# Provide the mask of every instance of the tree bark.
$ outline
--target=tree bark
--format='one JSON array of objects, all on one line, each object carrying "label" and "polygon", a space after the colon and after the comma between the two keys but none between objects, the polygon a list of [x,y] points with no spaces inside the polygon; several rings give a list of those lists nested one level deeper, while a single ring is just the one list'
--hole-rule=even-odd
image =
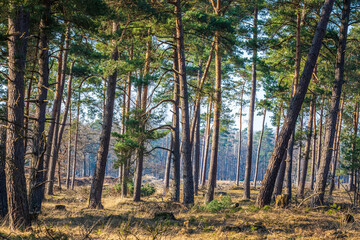
[{"label": "tree bark", "polygon": [[66,187],[69,191],[70,187],[70,183],[71,169],[71,153],[72,135],[72,128],[71,130],[72,123],[71,108],[70,106],[69,113],[69,137],[68,141],[67,158],[67,166],[66,183]]},{"label": "tree bark", "polygon": [[313,99],[310,104],[309,116],[307,132],[307,138],[305,146],[304,155],[304,160],[302,161],[301,168],[300,183],[297,191],[297,195],[300,199],[304,197],[304,193],[306,182],[307,172],[310,155],[311,140],[313,128],[313,124],[314,110],[315,101]]},{"label": "tree bark", "polygon": [[[145,80],[142,87],[141,102],[141,107],[140,105],[141,111],[142,113],[146,112],[147,105],[148,85],[148,80],[150,68],[151,54],[152,42],[150,28],[148,31],[148,38],[149,38],[146,44],[146,53],[144,71],[144,76]],[[141,196],[142,174],[143,170],[144,154],[144,150],[142,147],[137,150],[137,152],[136,167],[134,179],[135,179],[134,184],[134,192],[133,201],[140,201]],[[145,120],[140,117],[139,120],[139,126],[142,132],[143,135],[145,131]],[[142,139],[141,138],[140,143],[141,146],[145,146],[145,142],[143,141],[146,139]]]},{"label": "tree bark", "polygon": [[242,138],[242,121],[243,103],[243,99],[245,84],[245,82],[244,82],[242,87],[240,99],[240,111],[239,128],[239,132],[238,149],[237,160],[236,177],[236,186],[239,186],[240,175],[241,157]]},{"label": "tree bark", "polygon": [[40,212],[43,198],[44,170],[44,163],[45,143],[46,137],[45,132],[47,97],[49,82],[49,64],[48,39],[50,20],[51,15],[50,10],[51,6],[48,0],[42,2],[43,11],[40,22],[39,32],[40,30],[39,39],[39,70],[38,91],[35,112],[35,119],[33,128],[32,147],[32,157],[30,174],[29,199],[29,211],[31,215],[38,215]]},{"label": "tree bark", "polygon": [[[314,186],[315,175],[316,151],[316,115],[316,103],[315,104],[314,102],[313,118],[312,116],[313,122],[313,136],[312,153],[311,171],[310,184],[310,189],[313,190]],[[316,96],[314,96],[315,100],[315,103],[316,101]]]},{"label": "tree bark", "polygon": [[176,41],[178,58],[180,94],[181,112],[182,134],[181,151],[181,155],[183,159],[183,177],[184,185],[183,198],[184,204],[194,204],[194,190],[192,170],[191,156],[190,129],[189,116],[188,95],[186,73],[185,58],[184,37],[182,21],[181,0],[176,0],[175,3],[176,27]]},{"label": "tree bark", "polygon": [[180,94],[179,79],[179,75],[177,74],[178,70],[178,58],[177,49],[178,48],[174,47],[173,65],[174,73],[174,81],[173,106],[172,125],[173,129],[172,138],[173,164],[173,174],[172,199],[173,201],[178,202],[180,201],[180,138],[179,107],[179,98]]},{"label": "tree bark", "polygon": [[283,155],[286,150],[289,140],[296,123],[297,117],[299,113],[312,76],[315,65],[317,61],[323,38],[325,34],[328,22],[333,6],[334,0],[326,0],[323,6],[322,12],[315,33],[312,44],[309,51],[308,57],[301,75],[298,87],[290,104],[281,132],[275,145],[275,147],[269,162],[268,168],[265,174],[257,201],[257,206],[262,207],[270,203],[275,181]]},{"label": "tree bark", "polygon": [[[300,138],[299,143],[298,157],[297,166],[296,181],[297,187],[298,187],[300,183],[301,164],[302,152],[302,138],[301,140]],[[300,130],[298,130],[302,132],[303,128],[303,112],[300,117]]]},{"label": "tree bark", "polygon": [[[220,40],[220,34],[217,30],[215,33],[215,77],[214,110],[214,118],[212,138],[211,154],[210,159],[210,164],[208,180],[208,184],[207,191],[205,197],[205,202],[211,202],[214,197],[214,193],[216,185],[217,166],[218,150],[219,140],[220,120],[221,104],[222,106],[221,97],[221,63]],[[220,10],[220,0],[217,0],[217,9]]]},{"label": "tree bark", "polygon": [[256,82],[257,78],[256,74],[257,60],[257,30],[258,10],[255,4],[254,15],[253,28],[254,30],[253,35],[254,47],[253,45],[252,74],[252,88],[251,92],[249,112],[248,128],[247,139],[248,137],[247,146],[246,165],[244,183],[244,199],[250,199],[250,183],[251,173],[253,142],[253,134],[254,114],[255,110],[256,92]]},{"label": "tree bark", "polygon": [[[54,137],[52,150],[51,152],[50,167],[50,171],[48,177],[49,184],[48,185],[47,194],[51,195],[53,193],[54,173],[52,167],[55,166],[58,160],[58,154],[60,149],[62,138],[66,125],[67,117],[69,110],[71,100],[72,90],[72,78],[73,80],[72,70],[75,63],[75,61],[73,61],[70,68],[69,78],[68,80],[67,99],[61,124],[57,124],[55,131],[58,130],[58,133],[55,133]],[[65,76],[65,72],[63,70],[62,76],[63,80],[61,81],[64,81]],[[57,119],[59,119],[60,115],[60,107],[59,109]],[[64,64],[62,69],[66,69],[66,65]],[[63,59],[67,59],[66,55]],[[60,182],[62,181],[58,181],[60,188]],[[60,175],[58,175],[60,180]],[[60,167],[59,170],[60,172]]]},{"label": "tree bark", "polygon": [[[165,170],[164,177],[164,193],[165,195],[168,191],[170,186],[170,174],[171,166],[172,156],[172,152],[170,151],[168,151],[167,154]],[[170,134],[170,138],[169,140],[170,144],[169,149],[172,150],[173,148],[172,134],[171,136]]]},{"label": "tree bark", "polygon": [[201,116],[200,109],[196,112],[197,114],[197,119],[196,124],[194,146],[195,144],[194,163],[194,194],[197,195],[198,195],[199,180],[200,162],[200,114]]},{"label": "tree bark", "polygon": [[265,126],[266,112],[267,108],[265,106],[264,110],[264,114],[262,124],[262,128],[259,141],[257,152],[256,164],[255,168],[254,185],[255,190],[256,188],[256,184],[258,175],[259,161],[261,148],[262,142]]},{"label": "tree bark", "polygon": [[48,195],[53,195],[53,187],[54,179],[56,164],[52,157],[54,153],[54,149],[57,145],[59,124],[59,120],[61,107],[61,102],[63,93],[65,78],[66,66],[70,40],[70,28],[68,24],[65,35],[65,39],[64,48],[62,51],[62,56],[59,60],[60,67],[59,65],[58,71],[56,91],[55,96],[52,115],[52,120],[54,120],[50,124],[48,135],[46,152],[45,159],[45,164],[47,171],[47,182],[48,180],[46,191]]},{"label": "tree bark", "polygon": [[7,197],[6,184],[5,168],[6,150],[6,129],[5,127],[1,127],[0,132],[0,180],[0,220],[7,215],[8,211]]},{"label": "tree bark", "polygon": [[345,49],[346,47],[347,36],[349,21],[351,0],[344,0],[343,3],[340,31],[339,41],[337,51],[336,60],[335,75],[335,79],[332,93],[331,104],[328,117],[326,119],[326,125],[325,133],[324,146],[322,150],[322,155],[319,168],[316,179],[315,194],[317,194],[313,199],[313,204],[316,205],[322,204],[324,200],[324,196],[331,158],[335,132],[338,110],[339,112],[339,105],[343,82],[344,80]]},{"label": "tree bark", "polygon": [[[106,166],[108,153],[111,134],[112,125],[115,94],[117,75],[116,69],[108,78],[108,83],[106,93],[106,103],[104,120],[100,137],[100,141],[99,148],[97,155],[97,160],[93,177],[93,179],[90,191],[89,202],[89,208],[104,208],[101,202],[101,198]],[[115,43],[117,42],[113,41],[113,45],[114,49],[111,57],[114,61],[118,61],[118,50]],[[114,33],[118,30],[118,25],[113,21],[112,32]]]},{"label": "tree bark", "polygon": [[317,165],[316,170],[318,171],[319,166],[321,157],[322,141],[323,124],[323,112],[324,102],[324,98],[322,98],[322,103],[320,108],[320,112],[319,127],[318,145],[317,156]]},{"label": "tree bark", "polygon": [[8,90],[7,113],[6,154],[5,169],[8,207],[9,215],[9,224],[12,229],[18,229],[22,227],[27,227],[31,224],[29,216],[29,210],[27,197],[25,173],[24,168],[24,131],[23,127],[24,121],[24,77],[27,49],[27,42],[29,26],[29,15],[22,6],[12,2],[9,7],[8,28]]},{"label": "tree bark", "polygon": [[212,103],[212,100],[210,99],[208,104],[207,115],[206,126],[204,140],[204,144],[203,159],[202,163],[203,163],[202,169],[202,173],[201,186],[203,187],[205,186],[207,169],[207,161],[209,149],[210,136],[211,132],[211,126],[210,128],[211,122]]},{"label": "tree bark", "polygon": [[[339,150],[340,148],[340,139],[341,127],[343,116],[343,111],[345,95],[343,97],[340,109],[339,118],[337,129],[337,131],[335,141],[335,145],[334,158],[332,167],[332,171],[330,184],[329,189],[329,195],[331,196],[333,192],[335,184],[335,177],[337,161],[338,157],[340,154]],[[358,109],[355,111],[358,112]]]}]

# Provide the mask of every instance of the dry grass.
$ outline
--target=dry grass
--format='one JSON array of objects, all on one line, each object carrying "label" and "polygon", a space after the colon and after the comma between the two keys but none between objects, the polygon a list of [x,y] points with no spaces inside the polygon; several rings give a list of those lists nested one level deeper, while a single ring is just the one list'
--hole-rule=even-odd
[{"label": "dry grass", "polygon": [[[89,187],[79,187],[74,191],[62,191],[48,198],[43,205],[44,211],[39,217],[39,221],[33,224],[32,231],[20,232],[12,232],[7,228],[6,223],[0,224],[0,239],[135,239],[282,239],[360,239],[360,215],[356,209],[346,209],[349,201],[345,192],[335,192],[334,197],[326,200],[336,205],[312,209],[305,204],[299,208],[294,204],[286,209],[277,209],[270,205],[260,210],[254,206],[257,190],[252,190],[252,199],[248,201],[242,201],[242,189],[232,187],[228,185],[219,185],[220,191],[227,192],[231,197],[232,202],[241,204],[238,208],[223,209],[215,213],[207,211],[203,204],[202,191],[196,198],[196,205],[190,209],[179,203],[173,203],[159,193],[152,196],[143,198],[143,202],[135,203],[128,199],[122,199],[108,187],[104,190],[103,202],[105,210],[96,210],[86,209]],[[162,211],[168,211],[174,213],[176,220],[153,220],[154,213]],[[342,217],[349,212],[355,217],[355,223],[345,224]],[[62,204],[66,206],[66,211],[54,210],[56,204]],[[216,197],[221,200],[221,195]]]}]

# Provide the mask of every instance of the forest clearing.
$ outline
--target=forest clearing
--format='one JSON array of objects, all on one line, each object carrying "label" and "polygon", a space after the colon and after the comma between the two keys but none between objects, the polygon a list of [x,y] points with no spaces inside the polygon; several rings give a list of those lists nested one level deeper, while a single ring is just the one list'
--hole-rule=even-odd
[{"label": "forest clearing", "polygon": [[[114,190],[114,182],[105,185],[103,200],[104,210],[93,210],[87,208],[87,200],[89,192],[89,186],[77,187],[73,190],[59,192],[44,201],[43,212],[37,223],[32,226],[32,231],[18,232],[13,232],[0,224],[0,238],[9,239],[19,239],[14,236],[20,236],[24,239],[359,239],[360,226],[359,221],[360,215],[357,210],[351,209],[349,197],[342,191],[335,191],[331,199],[326,199],[327,204],[320,208],[311,208],[307,202],[296,202],[285,208],[277,208],[271,205],[264,208],[255,207],[255,201],[258,190],[252,191],[251,200],[242,199],[243,189],[235,186],[232,182],[219,181],[219,194],[214,198],[220,203],[209,205],[203,205],[203,191],[199,190],[199,196],[195,197],[195,206],[187,207],[180,203],[172,202],[169,196],[163,196],[161,185],[153,195],[144,198],[141,202],[134,202],[129,199],[121,199],[119,193]],[[347,219],[348,213],[355,218],[355,222]],[[58,205],[64,205],[65,209],[55,210]],[[165,214],[173,213],[173,219]]]},{"label": "forest clearing", "polygon": [[360,0],[42,0],[0,0],[0,151],[0,239],[338,239],[360,239],[360,137],[359,128],[360,106]]}]

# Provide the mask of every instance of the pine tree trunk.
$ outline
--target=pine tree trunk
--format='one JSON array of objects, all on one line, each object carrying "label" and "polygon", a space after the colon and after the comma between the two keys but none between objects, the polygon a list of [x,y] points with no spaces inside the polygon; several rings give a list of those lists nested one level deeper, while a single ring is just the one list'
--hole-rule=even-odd
[{"label": "pine tree trunk", "polygon": [[196,122],[195,136],[195,140],[194,145],[195,143],[194,164],[194,194],[197,195],[198,195],[199,180],[200,162],[200,114],[201,116],[200,108],[197,112],[197,116],[198,120]]},{"label": "pine tree trunk", "polygon": [[248,128],[247,139],[248,137],[247,144],[246,165],[244,183],[244,199],[250,199],[250,189],[251,167],[252,163],[253,145],[253,134],[254,114],[255,110],[256,92],[256,82],[257,78],[256,71],[257,63],[256,65],[257,59],[257,30],[258,10],[255,4],[254,16],[253,27],[254,31],[253,36],[254,46],[253,45],[252,68],[252,88],[251,92],[249,112]]},{"label": "pine tree trunk", "polygon": [[[152,42],[150,29],[149,28],[148,34],[148,38],[149,38],[146,44],[146,55],[145,60],[144,73],[145,83],[143,84],[141,98],[141,103],[140,107],[142,113],[146,112],[147,105],[148,85],[148,77],[150,68],[151,54],[151,46],[152,48],[151,42]],[[142,174],[143,170],[144,154],[144,149],[140,147],[137,151],[136,167],[134,179],[135,179],[134,184],[134,192],[133,201],[140,201],[141,196]],[[139,119],[139,126],[142,132],[143,135],[145,131],[145,123],[143,119]],[[141,140],[140,145],[143,146],[145,145],[144,140]]]},{"label": "pine tree trunk", "polygon": [[181,159],[180,152],[180,134],[179,111],[179,97],[180,95],[179,76],[177,73],[178,69],[178,58],[177,49],[178,48],[174,47],[173,66],[174,70],[174,86],[173,101],[174,99],[173,106],[172,125],[173,129],[172,138],[173,164],[173,183],[171,195],[172,195],[172,200],[176,202],[180,202],[180,157]]},{"label": "pine tree trunk", "polygon": [[[333,192],[335,184],[335,176],[336,170],[337,160],[340,154],[339,150],[340,148],[340,139],[341,127],[343,116],[343,111],[345,95],[343,97],[340,109],[339,118],[335,140],[334,147],[335,145],[334,158],[332,168],[331,180],[330,182],[329,191],[329,195],[331,196]],[[355,111],[358,112],[358,109]]]},{"label": "pine tree trunk", "polygon": [[50,3],[47,1],[43,1],[44,12],[42,14],[40,22],[39,51],[39,69],[38,92],[35,111],[35,116],[36,120],[33,127],[32,146],[32,157],[30,174],[29,195],[29,210],[30,214],[38,215],[41,210],[41,206],[43,198],[44,171],[45,135],[46,112],[47,100],[47,95],[49,83],[49,69],[48,34],[49,34],[48,29],[50,18]]},{"label": "pine tree trunk", "polygon": [[256,165],[255,170],[254,183],[254,187],[256,190],[256,184],[258,176],[259,161],[261,148],[262,142],[265,126],[266,112],[267,108],[265,106],[264,110],[264,114],[262,124],[262,128],[259,141],[257,152]]},{"label": "pine tree trunk", "polygon": [[[8,211],[7,197],[6,184],[5,168],[6,150],[6,129],[5,127],[1,127],[0,132],[0,181],[0,220],[7,215]],[[5,119],[5,116],[1,116],[4,117]]]},{"label": "pine tree trunk", "polygon": [[184,204],[194,204],[194,190],[192,170],[191,155],[190,123],[189,122],[190,117],[189,113],[188,96],[186,73],[185,57],[184,38],[182,21],[181,2],[180,0],[176,0],[175,3],[176,27],[176,41],[179,66],[178,64],[179,70],[180,100],[181,106],[181,115],[182,131],[181,154],[183,161],[183,177],[184,185],[183,198]]},{"label": "pine tree trunk", "polygon": [[68,152],[67,159],[67,166],[66,183],[66,187],[68,191],[70,189],[70,185],[71,167],[71,155],[72,131],[71,127],[72,125],[71,107],[70,106],[69,113],[69,134],[68,145],[67,154]]},{"label": "pine tree trunk", "polygon": [[315,95],[315,99],[312,121],[313,119],[313,136],[312,153],[312,157],[311,170],[310,185],[310,189],[313,190],[314,186],[315,174],[316,150],[316,97]]},{"label": "pine tree trunk", "polygon": [[297,196],[300,198],[304,198],[304,193],[306,182],[307,172],[310,155],[311,140],[313,128],[313,120],[314,112],[313,114],[314,109],[315,101],[311,100],[313,101],[310,104],[309,116],[307,132],[307,136],[304,153],[304,159],[301,165],[301,169],[300,182],[297,192]]},{"label": "pine tree trunk", "polygon": [[[301,164],[302,154],[302,141],[300,138],[299,142],[299,146],[298,155],[297,167],[296,180],[297,187],[299,187],[300,183]],[[301,113],[300,120],[300,127],[301,128],[298,130],[302,132],[303,128],[303,113]]]},{"label": "pine tree trunk", "polygon": [[285,176],[286,164],[286,160],[287,154],[285,153],[283,157],[283,159],[281,163],[275,183],[274,193],[275,197],[276,195],[280,195],[282,194],[283,184]]},{"label": "pine tree trunk", "polygon": [[237,159],[236,176],[236,186],[239,186],[240,175],[241,157],[242,138],[242,121],[243,103],[243,99],[245,84],[245,82],[244,82],[242,87],[240,99],[240,111],[239,128],[239,132],[238,149]]},{"label": "pine tree trunk", "polygon": [[[356,147],[356,140],[358,129],[358,103],[356,103],[355,112],[354,110],[353,117],[353,129],[352,138],[353,138],[351,146],[352,150],[351,159],[351,165],[355,165],[354,164],[356,161],[355,157]],[[354,168],[352,166],[349,184],[349,190],[351,191],[355,191],[356,189],[356,175],[353,175],[357,173],[356,172]]]},{"label": "pine tree trunk", "polygon": [[[103,208],[101,202],[101,198],[106,166],[109,148],[111,133],[113,117],[114,102],[115,98],[115,94],[117,75],[116,69],[108,78],[108,84],[106,92],[106,105],[105,109],[104,120],[100,137],[100,141],[99,148],[97,155],[97,160],[94,173],[91,187],[90,191],[89,204],[89,208]],[[113,41],[113,45],[114,49],[112,55],[112,59],[117,62],[118,58],[118,52],[115,41]],[[114,21],[112,30],[114,34],[118,27]]]},{"label": "pine tree trunk", "polygon": [[316,179],[315,194],[319,194],[313,198],[313,204],[318,205],[323,203],[325,190],[329,169],[332,153],[338,110],[339,112],[339,105],[343,82],[344,80],[345,49],[346,47],[347,36],[349,21],[351,0],[344,0],[343,3],[339,40],[336,58],[335,79],[333,88],[331,101],[331,105],[328,116],[326,119],[326,124],[324,144],[322,155],[319,168]]},{"label": "pine tree trunk", "polygon": [[82,82],[79,87],[77,108],[77,112],[76,127],[75,131],[74,150],[74,156],[72,172],[71,187],[72,190],[74,190],[75,179],[76,175],[77,154],[77,150],[79,134],[79,123],[80,113],[81,95],[81,86],[83,82]]},{"label": "pine tree trunk", "polygon": [[202,163],[203,163],[202,169],[202,173],[201,186],[203,187],[205,186],[207,169],[207,161],[209,149],[210,136],[211,132],[211,126],[210,128],[211,122],[212,103],[211,99],[210,99],[208,104],[207,115],[206,126],[205,130],[204,143],[203,159]]},{"label": "pine tree trunk", "polygon": [[[57,163],[58,159],[58,155],[61,145],[62,138],[66,125],[67,117],[69,110],[71,100],[72,90],[72,78],[73,80],[72,70],[75,63],[75,61],[73,61],[70,68],[68,83],[67,95],[67,99],[61,124],[57,124],[57,125],[54,130],[58,130],[58,133],[55,133],[54,137],[53,144],[52,152],[50,162],[50,173],[49,177],[53,177],[52,178],[48,178],[49,183],[48,186],[48,190],[47,194],[51,195],[52,193],[53,195],[53,178],[54,178],[51,167],[55,165]],[[57,119],[59,119],[60,115],[60,107],[59,109]],[[64,80],[65,76],[65,72],[63,72],[62,77]],[[60,190],[61,189],[60,185],[61,181],[58,181],[59,185]],[[66,65],[63,65],[63,69],[66,69]],[[64,60],[68,57],[64,56]],[[60,180],[60,174],[59,176],[58,174],[59,178]],[[60,172],[60,167],[59,170]]]},{"label": "pine tree trunk", "polygon": [[[213,200],[216,183],[218,153],[219,137],[220,121],[221,103],[222,105],[221,98],[221,64],[220,41],[220,34],[217,30],[215,33],[215,82],[214,105],[214,118],[212,138],[211,154],[210,159],[209,177],[207,191],[205,197],[205,202],[210,202]],[[217,9],[220,9],[220,0],[218,0],[217,3],[218,4]]]},{"label": "pine tree trunk", "polygon": [[61,66],[58,70],[60,70],[60,75],[58,71],[57,86],[54,102],[52,117],[55,121],[50,124],[49,130],[47,144],[45,164],[46,164],[48,170],[47,175],[47,182],[48,180],[46,191],[47,195],[53,195],[53,188],[55,172],[56,165],[56,161],[54,157],[55,152],[57,147],[58,136],[59,132],[59,120],[61,107],[61,103],[65,82],[65,78],[67,59],[69,49],[70,39],[70,29],[68,23],[65,36],[65,42],[63,51],[63,55],[60,62]]},{"label": "pine tree trunk", "polygon": [[24,131],[23,127],[24,121],[24,77],[27,49],[27,43],[29,24],[29,15],[24,9],[24,7],[12,2],[10,5],[8,21],[8,90],[7,113],[6,154],[5,172],[6,176],[6,182],[9,217],[9,224],[12,229],[17,229],[23,227],[29,227],[30,223],[28,202],[27,198],[26,183],[24,168]]},{"label": "pine tree trunk", "polygon": [[[164,193],[165,195],[168,191],[170,186],[170,174],[171,166],[172,156],[172,152],[168,150],[167,155],[165,168],[164,179]],[[172,136],[171,134],[170,136],[169,143],[170,141],[169,149],[171,150],[173,149],[173,145]]]},{"label": "pine tree trunk", "polygon": [[319,127],[318,145],[317,154],[317,165],[316,170],[317,172],[319,167],[321,156],[322,145],[322,141],[323,123],[323,112],[324,102],[324,98],[322,98],[322,103],[320,108],[320,112]]},{"label": "pine tree trunk", "polygon": [[321,15],[315,33],[312,44],[309,51],[308,58],[305,64],[304,69],[301,75],[297,90],[290,104],[281,132],[275,145],[275,147],[269,162],[268,168],[265,174],[257,201],[257,206],[262,207],[270,203],[274,185],[284,152],[285,152],[293,130],[296,124],[296,121],[306,94],[320,50],[323,38],[325,34],[328,22],[333,6],[334,0],[326,0],[323,6]]}]

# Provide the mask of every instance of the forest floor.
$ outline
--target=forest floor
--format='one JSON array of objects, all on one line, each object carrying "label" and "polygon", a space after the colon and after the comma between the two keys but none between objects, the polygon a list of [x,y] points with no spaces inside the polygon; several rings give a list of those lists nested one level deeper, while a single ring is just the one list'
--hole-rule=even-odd
[{"label": "forest floor", "polygon": [[[6,223],[0,223],[0,239],[360,239],[360,212],[356,209],[349,209],[350,198],[344,191],[335,191],[333,198],[327,198],[328,205],[316,209],[308,207],[306,202],[299,207],[300,202],[291,204],[285,209],[276,209],[273,205],[260,209],[254,206],[258,190],[252,190],[251,200],[242,200],[243,189],[224,182],[219,182],[216,197],[217,201],[207,205],[203,204],[203,191],[195,198],[196,205],[190,208],[178,203],[169,202],[169,196],[162,196],[160,189],[153,195],[148,197],[143,197],[143,201],[137,203],[132,202],[131,198],[121,199],[114,189],[112,184],[106,185],[103,194],[103,200],[104,210],[98,210],[86,209],[89,192],[89,186],[78,187],[73,191],[56,191],[55,195],[47,198],[43,205],[43,211],[36,224],[34,222],[31,230],[20,232],[12,232],[6,227]],[[175,219],[169,219],[153,218],[157,212],[170,212],[174,214]],[[356,221],[349,223],[345,221],[345,216],[350,213]],[[58,210],[54,209],[56,205],[64,205],[66,209]],[[235,203],[240,203],[236,208]]]}]

